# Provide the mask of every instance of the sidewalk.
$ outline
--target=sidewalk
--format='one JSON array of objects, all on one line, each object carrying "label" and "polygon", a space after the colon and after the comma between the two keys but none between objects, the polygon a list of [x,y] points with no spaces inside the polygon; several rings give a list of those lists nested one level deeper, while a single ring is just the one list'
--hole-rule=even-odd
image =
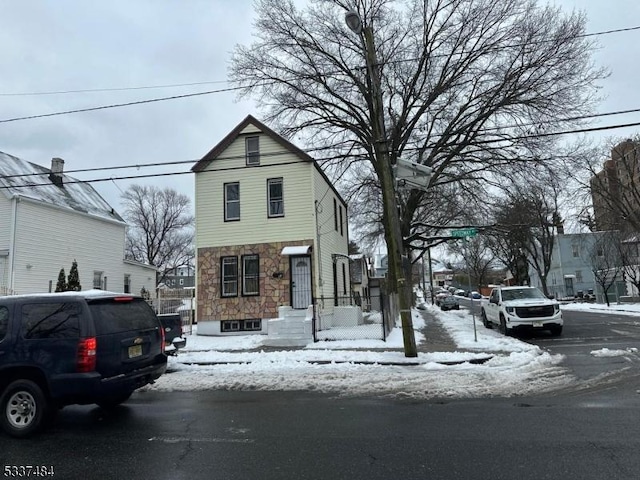
[{"label": "sidewalk", "polygon": [[[386,343],[381,340],[359,340],[335,342],[318,342],[299,347],[266,346],[261,344],[261,336],[233,337],[203,337],[193,336],[187,337],[187,347],[179,352],[176,358],[177,363],[196,365],[240,364],[255,361],[282,361],[287,358],[294,359],[314,364],[349,363],[368,365],[414,366],[429,363],[439,363],[443,365],[454,365],[467,362],[476,364],[485,362],[494,357],[490,353],[484,354],[459,348],[433,313],[422,310],[413,310],[414,326],[418,325],[416,332],[416,349],[419,357],[405,357],[400,328],[396,327],[393,332],[393,338]],[[422,317],[416,319],[416,312]]]}]

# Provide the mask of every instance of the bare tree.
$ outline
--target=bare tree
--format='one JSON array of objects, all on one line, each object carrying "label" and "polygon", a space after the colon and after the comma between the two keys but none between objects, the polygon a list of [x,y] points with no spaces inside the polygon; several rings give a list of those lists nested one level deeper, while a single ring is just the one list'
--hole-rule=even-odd
[{"label": "bare tree", "polygon": [[629,281],[636,289],[636,297],[640,292],[640,244],[636,235],[635,237],[628,238],[620,242],[620,260],[623,278]]},{"label": "bare tree", "polygon": [[448,243],[448,250],[452,253],[462,258],[464,270],[470,274],[471,279],[478,290],[483,285],[487,285],[487,279],[494,269],[495,263],[495,258],[492,251],[487,247],[487,238],[483,235],[475,235],[477,236],[460,241]]},{"label": "bare tree", "polygon": [[562,221],[559,211],[560,186],[549,179],[535,183],[531,180],[528,185],[514,185],[506,199],[497,202],[495,213],[496,226],[493,234],[495,251],[508,254],[503,259],[512,272],[523,276],[521,261],[523,256],[539,276],[544,294],[549,295],[547,284],[547,278],[551,267],[555,238],[558,228],[562,229]]},{"label": "bare tree", "polygon": [[[491,185],[491,176],[504,176],[510,168],[524,163],[541,161],[536,151],[550,143],[550,137],[536,138],[549,124],[561,130],[581,123],[579,118],[593,111],[597,81],[605,75],[589,61],[593,40],[583,35],[587,19],[577,12],[565,14],[553,6],[539,6],[533,0],[409,0],[401,3],[390,0],[312,0],[307,10],[299,11],[291,0],[257,0],[256,42],[235,49],[230,72],[231,81],[243,88],[242,94],[259,97],[268,119],[286,137],[303,134],[309,145],[321,148],[344,169],[344,158],[368,162],[380,187],[381,222],[389,256],[391,287],[402,292],[406,273],[401,271],[413,220],[425,222],[425,218],[413,218],[422,203],[424,193],[415,189],[406,195],[400,208],[394,187],[392,167],[401,156],[433,168],[432,185],[452,183],[475,185],[469,192],[477,192]],[[350,31],[343,20],[346,10],[357,12],[363,28]],[[402,317],[406,354],[410,320]],[[406,311],[409,291],[404,287],[400,308]]]},{"label": "bare tree", "polygon": [[608,296],[608,292],[618,279],[623,270],[620,255],[620,234],[616,231],[605,231],[598,234],[589,252],[589,257],[591,264],[592,271],[594,275],[596,283],[601,287],[607,306],[611,305]]},{"label": "bare tree", "polygon": [[125,207],[125,218],[128,224],[126,239],[126,257],[137,261],[155,266],[159,269],[157,283],[162,282],[168,273],[181,266],[192,265],[194,260],[193,230],[194,218],[190,211],[190,198],[170,188],[161,189],[155,186],[132,185],[122,196]]}]

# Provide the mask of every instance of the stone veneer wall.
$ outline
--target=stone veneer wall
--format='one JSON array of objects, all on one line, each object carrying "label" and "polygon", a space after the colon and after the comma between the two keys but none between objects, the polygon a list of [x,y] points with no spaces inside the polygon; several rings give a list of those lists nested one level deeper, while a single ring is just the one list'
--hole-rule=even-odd
[{"label": "stone veneer wall", "polygon": [[[302,241],[204,248],[198,249],[197,307],[196,314],[197,321],[209,321],[278,318],[278,307],[290,304],[290,282],[289,257],[280,255],[282,249],[286,246],[311,245],[315,243],[311,240]],[[238,256],[239,262],[239,272],[241,276],[241,255],[259,254],[260,274],[259,278],[260,290],[260,296],[241,296],[241,283],[239,283],[239,295],[235,297],[222,297],[220,292],[221,288],[220,273],[221,275],[220,258],[226,256]],[[272,277],[275,272],[280,272],[284,275],[280,278]]]}]

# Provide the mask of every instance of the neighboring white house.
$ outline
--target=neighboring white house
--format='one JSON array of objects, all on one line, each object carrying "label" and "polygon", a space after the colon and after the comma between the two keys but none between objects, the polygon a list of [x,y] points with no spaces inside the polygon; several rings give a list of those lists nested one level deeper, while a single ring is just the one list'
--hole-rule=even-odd
[{"label": "neighboring white house", "polygon": [[154,292],[156,280],[156,268],[124,259],[125,233],[126,224],[110,205],[87,183],[79,181],[63,173],[64,161],[58,158],[52,159],[51,170],[0,151],[0,293],[24,294],[55,291],[59,273],[62,268],[69,274],[73,261],[77,262],[80,281],[83,290],[94,288],[139,294],[142,288]]},{"label": "neighboring white house", "polygon": [[313,304],[318,315],[330,315],[338,297],[350,295],[349,281],[347,208],[344,201],[313,158],[249,115],[191,169],[195,172],[196,241],[196,281],[198,334],[224,334],[267,333],[267,320],[280,318],[283,308],[299,311],[302,316]]}]

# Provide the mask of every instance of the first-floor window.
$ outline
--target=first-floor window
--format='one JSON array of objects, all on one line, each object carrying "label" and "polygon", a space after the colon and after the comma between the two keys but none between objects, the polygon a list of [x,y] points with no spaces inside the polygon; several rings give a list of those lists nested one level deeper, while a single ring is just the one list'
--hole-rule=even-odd
[{"label": "first-floor window", "polygon": [[243,281],[242,292],[244,296],[255,295],[259,295],[259,255],[246,255],[242,257],[243,265]]},{"label": "first-floor window", "polygon": [[222,297],[238,296],[238,261],[237,257],[222,257],[221,262],[221,279]]},{"label": "first-floor window", "polygon": [[575,273],[576,277],[576,281],[580,283],[583,281],[582,275],[582,271],[576,271]]},{"label": "first-floor window", "polygon": [[131,293],[131,282],[130,275],[126,274],[124,276],[124,290],[123,288],[124,293]]},{"label": "first-floor window", "polygon": [[96,289],[102,289],[103,285],[103,272],[101,271],[94,271],[93,276],[93,288]]}]

